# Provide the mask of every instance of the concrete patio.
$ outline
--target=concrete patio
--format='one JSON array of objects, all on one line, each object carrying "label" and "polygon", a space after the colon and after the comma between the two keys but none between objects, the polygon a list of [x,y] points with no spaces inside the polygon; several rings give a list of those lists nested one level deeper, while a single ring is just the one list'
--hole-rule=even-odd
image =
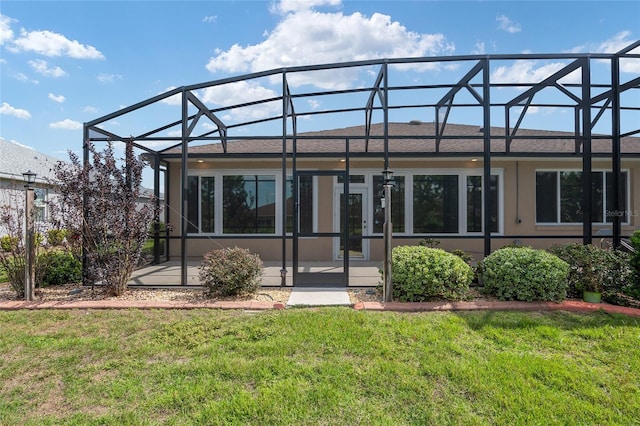
[{"label": "concrete patio", "polygon": [[[179,261],[169,261],[158,265],[150,265],[134,271],[128,285],[135,286],[181,286],[181,266]],[[353,261],[349,268],[349,287],[356,287],[377,286],[381,280],[378,270],[380,266],[378,262],[359,262]],[[307,262],[299,264],[299,273],[317,273],[318,281],[322,285],[322,274],[338,274],[343,273],[342,262]],[[280,271],[283,266],[277,262],[264,262],[264,268],[262,282],[262,286],[281,286],[281,281]],[[200,261],[187,261],[187,285],[200,285],[198,265],[199,267]],[[287,266],[286,286],[293,286],[301,284],[293,282],[293,269],[290,262]]]}]

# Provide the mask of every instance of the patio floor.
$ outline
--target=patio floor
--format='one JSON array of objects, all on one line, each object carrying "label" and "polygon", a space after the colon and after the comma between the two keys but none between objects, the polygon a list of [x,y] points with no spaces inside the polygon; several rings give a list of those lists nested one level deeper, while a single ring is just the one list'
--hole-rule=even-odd
[{"label": "patio floor", "polygon": [[[181,285],[181,268],[180,261],[169,261],[158,265],[150,265],[134,271],[128,285],[152,286],[176,286]],[[349,268],[349,287],[375,286],[379,284],[381,280],[378,269],[381,265],[377,262],[359,262],[352,262]],[[322,286],[322,273],[327,274],[327,284],[331,281],[328,276],[343,272],[342,262],[306,262],[299,265],[299,273],[313,273],[317,276],[316,283]],[[280,286],[281,282],[280,272],[282,265],[277,262],[264,262],[264,271],[262,281],[262,286]],[[187,285],[200,285],[198,273],[199,261],[188,261],[187,266]],[[287,267],[286,286],[294,286],[292,265],[288,263]]]}]

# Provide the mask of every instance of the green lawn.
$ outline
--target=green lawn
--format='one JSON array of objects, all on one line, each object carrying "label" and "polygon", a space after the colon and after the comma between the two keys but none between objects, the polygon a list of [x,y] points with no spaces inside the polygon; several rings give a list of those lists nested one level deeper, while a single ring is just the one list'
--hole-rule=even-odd
[{"label": "green lawn", "polygon": [[640,423],[640,319],[601,314],[581,315],[558,312],[534,313],[495,312],[410,314],[356,311],[345,307],[245,313],[237,311],[29,311],[0,312],[0,425],[115,424],[264,424],[496,425],[631,425]]}]

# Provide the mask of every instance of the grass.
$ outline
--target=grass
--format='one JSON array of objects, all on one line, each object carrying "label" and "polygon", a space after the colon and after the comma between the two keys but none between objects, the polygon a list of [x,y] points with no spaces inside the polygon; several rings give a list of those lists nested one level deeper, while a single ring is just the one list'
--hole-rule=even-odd
[{"label": "grass", "polygon": [[0,425],[119,424],[374,424],[503,425],[640,424],[640,320],[604,314],[581,315],[559,312],[533,313],[496,312],[411,314],[361,312],[343,308],[324,308],[251,313],[206,310],[186,311],[0,311]]}]

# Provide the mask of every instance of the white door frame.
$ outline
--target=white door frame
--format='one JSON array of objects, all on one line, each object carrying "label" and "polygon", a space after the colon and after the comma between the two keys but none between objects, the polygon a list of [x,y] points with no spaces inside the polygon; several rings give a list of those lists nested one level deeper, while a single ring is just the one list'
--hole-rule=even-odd
[{"label": "white door frame", "polygon": [[[362,227],[362,233],[363,237],[369,235],[368,188],[349,188],[349,195],[354,194],[360,194],[362,197],[362,216],[363,220]],[[343,187],[334,187],[333,207],[333,228],[334,232],[343,232],[340,228],[340,195],[344,193]],[[349,260],[360,261],[365,261],[369,260],[369,239],[363,238],[362,241],[362,257],[353,257]],[[340,242],[339,238],[334,238],[333,247],[334,260],[340,260],[344,259],[340,255]]]}]

